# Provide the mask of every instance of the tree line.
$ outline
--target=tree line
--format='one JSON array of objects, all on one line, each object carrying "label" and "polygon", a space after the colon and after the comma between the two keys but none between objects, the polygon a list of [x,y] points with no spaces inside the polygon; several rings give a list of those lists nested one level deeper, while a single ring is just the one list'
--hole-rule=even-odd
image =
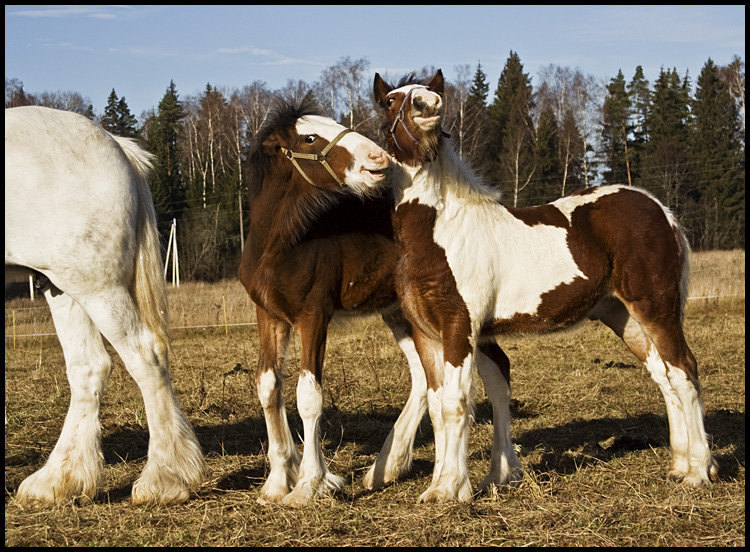
[{"label": "tree line", "polygon": [[[683,224],[694,250],[745,248],[745,190],[744,61],[737,57],[724,67],[708,59],[693,86],[690,76],[663,67],[653,85],[646,80],[640,65],[628,82],[621,70],[606,83],[569,66],[548,65],[540,71],[535,89],[516,52],[510,52],[491,96],[489,78],[482,64],[456,66],[456,81],[446,82],[444,126],[460,155],[487,182],[502,189],[505,205],[521,207],[552,201],[575,190],[601,184],[625,184],[645,188],[667,205]],[[137,138],[156,157],[151,186],[165,248],[173,218],[177,220],[182,278],[206,280],[234,277],[248,226],[246,197],[246,160],[253,136],[265,122],[276,98],[298,99],[312,93],[324,114],[382,144],[386,142],[382,125],[371,96],[372,76],[367,59],[343,58],[323,71],[316,82],[289,79],[284,87],[273,91],[261,80],[233,90],[209,84],[199,93],[181,98],[172,80],[157,106],[135,117],[113,88],[102,115],[95,115],[91,102],[74,92],[27,93],[19,80],[6,78],[5,106],[40,105],[80,112],[114,134]],[[430,77],[437,68],[429,66],[414,72],[417,77]],[[403,75],[385,76],[386,80],[396,81]]]}]

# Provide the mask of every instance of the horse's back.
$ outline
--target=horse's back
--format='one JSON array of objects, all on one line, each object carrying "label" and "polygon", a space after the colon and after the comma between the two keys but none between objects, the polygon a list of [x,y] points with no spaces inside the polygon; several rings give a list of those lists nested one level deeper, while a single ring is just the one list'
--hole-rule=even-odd
[{"label": "horse's back", "polygon": [[[93,122],[78,114],[35,106],[5,109],[5,196],[6,264],[26,266],[46,273],[54,272],[61,278],[80,281],[83,271],[108,270],[114,279],[128,278],[135,249],[135,224],[138,206],[136,173],[121,148],[111,136]],[[112,270],[111,266],[122,267],[122,271]]]},{"label": "horse's back", "polygon": [[5,130],[6,190],[9,183],[25,192],[42,192],[49,198],[51,193],[57,191],[62,195],[70,195],[109,186],[119,178],[131,176],[132,170],[122,149],[111,135],[84,116],[74,113],[36,106],[5,109]]}]

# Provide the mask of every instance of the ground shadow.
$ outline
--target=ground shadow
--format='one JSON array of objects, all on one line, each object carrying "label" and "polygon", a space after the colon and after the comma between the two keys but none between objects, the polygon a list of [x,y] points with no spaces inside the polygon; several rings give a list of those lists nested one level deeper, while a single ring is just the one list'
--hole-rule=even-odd
[{"label": "ground shadow", "polygon": [[[527,431],[515,437],[515,442],[528,451],[543,446],[544,452],[540,459],[528,468],[540,472],[572,473],[587,465],[616,458],[634,450],[669,446],[668,424],[665,416],[643,414],[624,418],[607,417],[589,420],[575,420],[561,425]],[[320,425],[326,449],[334,449],[345,444],[354,446],[355,454],[370,455],[378,454],[401,409],[389,406],[356,413],[344,412],[334,407],[325,409]],[[266,455],[267,441],[265,422],[262,415],[240,420],[193,426],[204,454],[235,455]],[[734,452],[717,456],[721,480],[731,480],[738,475],[739,467],[745,465],[745,412],[717,410],[706,413],[705,426],[714,447],[720,449],[734,444]],[[148,452],[148,430],[140,426],[122,426],[103,434],[102,448],[106,465],[145,460]],[[215,486],[220,489],[237,490],[256,488],[267,474],[267,466],[264,462],[260,467],[244,467],[223,477]],[[415,449],[433,444],[433,434],[428,415],[423,417],[415,439]],[[131,484],[110,490],[95,501],[116,502],[130,499]],[[433,470],[433,461],[416,459],[406,480],[428,476]],[[41,464],[44,454],[35,459],[28,451],[6,459],[6,466]],[[492,406],[486,400],[477,404],[475,411],[476,420],[486,422],[492,421]],[[539,416],[537,412],[526,405],[515,402],[511,405],[512,418]],[[288,416],[292,435],[302,435],[302,425],[298,415],[292,411]],[[489,450],[471,451],[473,458],[487,457]],[[6,495],[16,490],[6,482]]]},{"label": "ground shadow", "polygon": [[[529,467],[536,471],[552,471],[562,474],[570,474],[587,465],[612,459],[626,454],[631,451],[665,447],[669,448],[669,431],[666,417],[653,414],[644,414],[623,418],[608,417],[591,420],[577,420],[558,426],[528,431],[516,437],[515,442],[530,450],[542,445],[545,451],[539,461]],[[745,464],[745,413],[720,410],[708,412],[705,418],[705,427],[713,447],[719,449],[734,445],[736,451],[727,455],[719,455],[715,458],[720,465],[720,480],[730,480],[738,476],[739,466]]]}]

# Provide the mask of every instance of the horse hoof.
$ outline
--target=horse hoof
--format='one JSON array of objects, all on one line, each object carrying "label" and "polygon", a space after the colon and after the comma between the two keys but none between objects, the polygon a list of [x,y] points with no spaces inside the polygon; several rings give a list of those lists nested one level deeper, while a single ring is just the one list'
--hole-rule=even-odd
[{"label": "horse hoof", "polygon": [[267,488],[264,486],[261,490],[259,495],[257,499],[257,503],[264,505],[281,502],[285,496],[289,493],[289,489],[285,487],[283,489],[279,489]]},{"label": "horse hoof", "polygon": [[710,486],[711,482],[710,475],[706,473],[707,474],[700,473],[696,470],[697,471],[690,472],[683,480],[682,484],[695,488],[700,488],[706,486]]},{"label": "horse hoof", "polygon": [[363,478],[362,484],[365,489],[370,491],[379,489],[384,486],[384,482],[382,477],[375,478],[375,464],[373,464]]},{"label": "horse hoof", "polygon": [[24,480],[20,485],[16,494],[16,499],[19,504],[25,507],[32,506],[40,506],[63,503],[79,497],[92,502],[96,492],[94,481],[85,482],[77,479],[70,473],[56,472],[45,466]]},{"label": "horse hoof", "polygon": [[163,505],[180,503],[185,502],[189,499],[190,493],[190,487],[177,476],[162,474],[160,478],[156,480],[148,480],[141,477],[133,484],[132,493],[132,501],[134,505],[154,505],[158,504]]},{"label": "horse hoof", "polygon": [[301,508],[307,505],[311,501],[311,497],[309,493],[305,492],[299,492],[293,491],[288,494],[284,496],[281,502],[284,506],[295,508]]},{"label": "horse hoof", "polygon": [[478,486],[479,493],[483,493],[493,484],[499,488],[506,485],[513,487],[518,487],[522,481],[522,477],[520,469],[513,470],[513,473],[501,475],[490,474],[486,476]]},{"label": "horse hoof", "polygon": [[418,503],[436,503],[445,502],[451,499],[453,497],[447,497],[440,491],[436,489],[428,489],[418,498]]}]

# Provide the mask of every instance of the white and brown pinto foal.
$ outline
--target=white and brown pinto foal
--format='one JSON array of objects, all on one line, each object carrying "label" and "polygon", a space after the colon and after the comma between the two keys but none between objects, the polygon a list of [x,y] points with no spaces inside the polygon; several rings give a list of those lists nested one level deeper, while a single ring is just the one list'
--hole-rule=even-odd
[{"label": "white and brown pinto foal", "polygon": [[[665,398],[673,457],[668,473],[669,477],[697,487],[717,478],[718,468],[710,452],[703,424],[703,409],[695,360],[684,338],[682,322],[689,273],[688,244],[673,215],[654,198],[641,190],[623,186],[596,187],[537,207],[510,209],[501,204],[497,193],[484,186],[458,157],[440,129],[443,77],[439,70],[427,85],[404,79],[394,88],[375,75],[374,95],[385,113],[389,149],[398,162],[392,171],[395,197],[394,232],[402,254],[397,270],[396,284],[428,381],[428,407],[436,435],[436,466],[431,484],[420,501],[471,500],[472,494],[466,462],[472,407],[472,374],[479,344],[503,334],[556,331],[586,318],[598,319],[611,328],[646,366]],[[493,466],[488,480],[503,483],[517,479],[517,473],[499,472],[493,449]],[[507,400],[509,393],[486,389],[493,403]],[[511,448],[503,451],[504,458],[516,458]],[[508,447],[510,441],[496,440],[496,445]],[[496,435],[510,430],[496,427]]]},{"label": "white and brown pinto foal", "polygon": [[155,214],[147,177],[151,167],[151,156],[131,140],[112,136],[82,115],[35,106],[5,109],[5,274],[39,272],[50,282],[43,289],[63,351],[70,388],[70,405],[59,439],[43,467],[21,482],[16,497],[23,504],[35,502],[62,502],[80,496],[93,498],[103,475],[99,411],[112,363],[101,336],[111,343],[143,394],[150,438],[146,466],[132,489],[133,502],[151,504],[184,501],[203,478],[204,464],[200,446],[190,425],[180,409],[171,384],[168,362],[167,301]]}]

